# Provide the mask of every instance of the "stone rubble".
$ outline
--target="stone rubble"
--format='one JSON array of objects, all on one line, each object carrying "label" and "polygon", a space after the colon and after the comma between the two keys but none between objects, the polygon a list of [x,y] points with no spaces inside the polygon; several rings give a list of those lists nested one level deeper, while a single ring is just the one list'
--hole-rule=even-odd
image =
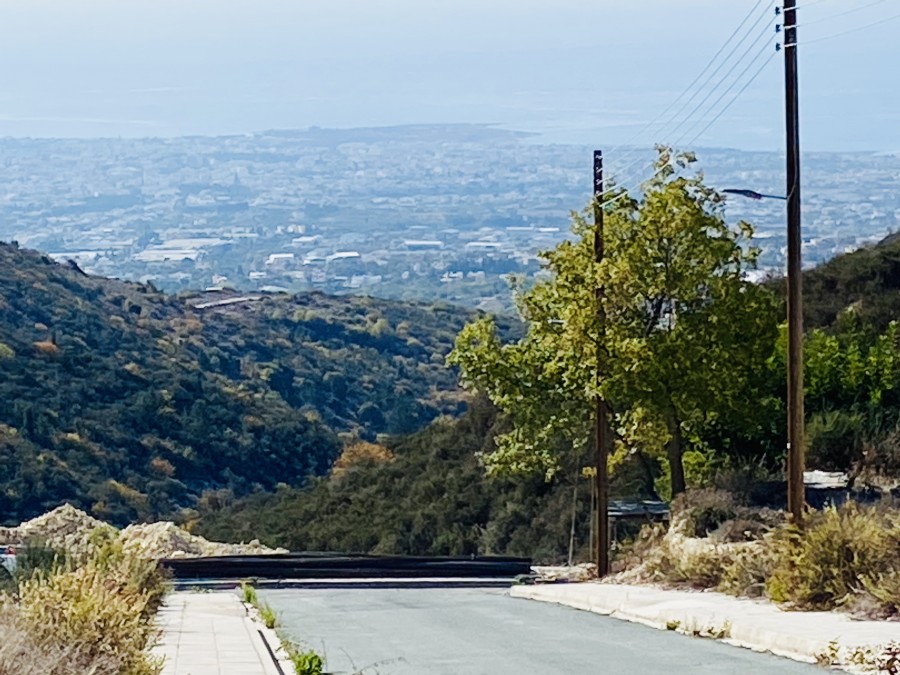
[{"label": "stone rubble", "polygon": [[214,542],[193,534],[169,521],[147,524],[131,525],[121,530],[94,518],[69,504],[65,504],[47,513],[12,528],[0,527],[0,546],[21,546],[37,541],[47,546],[75,553],[85,550],[97,532],[116,534],[125,547],[135,549],[143,556],[154,559],[235,555],[253,555],[286,553],[286,549],[274,549],[261,545],[256,539],[248,544],[233,544]]}]

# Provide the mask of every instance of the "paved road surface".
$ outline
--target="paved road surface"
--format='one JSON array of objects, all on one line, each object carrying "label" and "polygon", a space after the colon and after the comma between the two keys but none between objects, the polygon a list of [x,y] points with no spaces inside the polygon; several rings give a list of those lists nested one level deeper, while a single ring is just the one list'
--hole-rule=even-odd
[{"label": "paved road surface", "polygon": [[283,590],[259,591],[261,600],[270,604],[279,615],[286,633],[325,654],[329,672],[389,675],[575,675],[585,673],[620,675],[676,674],[775,675],[789,673],[822,675],[826,670],[708,640],[687,637],[564,607],[508,597],[504,591],[473,589],[357,589],[353,590]]}]

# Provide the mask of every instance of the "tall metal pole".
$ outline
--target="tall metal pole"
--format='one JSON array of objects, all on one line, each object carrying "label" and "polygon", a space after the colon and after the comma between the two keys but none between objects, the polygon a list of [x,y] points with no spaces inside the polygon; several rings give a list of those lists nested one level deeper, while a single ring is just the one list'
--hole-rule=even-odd
[{"label": "tall metal pole", "polygon": [[[597,500],[596,519],[596,556],[598,577],[602,577],[609,573],[608,466],[608,409],[606,401],[600,393],[605,350],[604,342],[606,321],[604,305],[604,288],[598,283],[595,290],[597,311],[598,337],[596,355],[595,382],[597,393],[595,397],[595,432],[596,472],[595,479]],[[594,151],[594,254],[596,263],[600,263],[604,256],[603,215],[602,201],[604,181],[602,151]]]},{"label": "tall metal pole", "polygon": [[787,363],[788,393],[788,459],[787,464],[788,510],[797,526],[802,524],[805,498],[803,477],[804,467],[804,408],[802,286],[801,251],[801,199],[798,84],[796,0],[784,0],[784,32],[787,164],[786,170],[787,220],[787,261],[788,355]]}]

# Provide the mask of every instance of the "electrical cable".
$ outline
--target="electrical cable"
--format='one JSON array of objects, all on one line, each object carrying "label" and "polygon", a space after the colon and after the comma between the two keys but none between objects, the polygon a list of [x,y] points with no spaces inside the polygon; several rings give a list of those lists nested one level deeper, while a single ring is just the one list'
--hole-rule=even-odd
[{"label": "electrical cable", "polygon": [[[806,2],[792,8],[795,10],[804,9],[807,7],[813,6],[829,0],[810,0],[810,2]],[[783,8],[782,6],[782,11],[784,11]]]},{"label": "electrical cable", "polygon": [[[759,68],[755,71],[751,77],[732,97],[723,108],[720,109],[716,115],[705,124],[691,139],[688,144],[692,145],[714,124],[719,120],[722,116],[743,94],[758,77],[776,54],[773,52],[761,63]],[[601,200],[601,206],[613,203],[623,198],[648,180],[651,180],[663,172],[669,165],[667,165],[659,168],[649,177],[641,181],[626,189],[618,195],[608,200]],[[652,168],[656,163],[650,165]]]},{"label": "electrical cable", "polygon": [[870,23],[852,28],[836,33],[807,40],[803,40],[793,43],[787,43],[783,45],[785,48],[792,47],[796,47],[798,44],[805,45],[832,39],[880,25],[900,18],[900,13],[883,18]]},{"label": "electrical cable", "polygon": [[[718,104],[739,82],[746,73],[759,59],[767,49],[766,44],[762,46],[729,85],[710,106],[701,113],[700,111],[725,82],[730,78],[732,74],[741,64],[754,47],[761,45],[763,37],[768,40],[770,33],[766,30],[759,33],[755,41],[751,43],[739,58],[713,88],[708,91],[704,97],[685,118],[680,121],[669,133],[673,135],[683,128],[685,124],[689,124],[686,130],[675,142],[672,146],[677,146],[697,124],[698,113],[701,118],[712,111]],[[619,171],[619,175],[623,175],[639,162],[634,162]],[[621,182],[626,183],[631,181],[634,176],[633,171]],[[639,171],[643,172],[643,166]]]},{"label": "electrical cable", "polygon": [[[764,12],[733,47],[726,57],[719,64],[706,78],[702,84],[668,121],[667,124],[674,122],[709,84],[712,80],[731,59],[740,46],[756,31],[755,37],[728,70],[713,87],[708,90],[705,97],[668,134],[674,134],[687,122],[691,119],[740,65],[754,47],[760,44],[762,38],[770,33],[767,27],[759,28],[764,21],[772,21],[767,16],[771,5],[767,5]],[[619,175],[623,175],[643,160],[638,159],[627,164],[618,170]],[[611,182],[612,178],[603,182]]]},{"label": "electrical cable", "polygon": [[[720,95],[708,110],[711,111],[715,109],[723,99],[740,81],[749,70],[768,52],[768,57],[764,61],[761,68],[757,71],[740,91],[741,94],[756,78],[770,58],[777,53],[773,50],[769,50],[767,45],[763,45],[754,58],[746,65],[744,69]],[[684,140],[687,135],[696,125],[702,121],[701,117],[690,126],[683,135],[674,141],[673,147],[678,147]],[[688,144],[691,145],[698,137],[694,137]],[[730,107],[730,102],[726,108]]]},{"label": "electrical cable", "polygon": [[859,7],[853,8],[827,16],[792,25],[785,25],[782,27],[785,31],[790,28],[795,28],[813,25],[834,19],[851,14],[862,11],[867,9],[887,2],[887,0],[875,0]]},{"label": "electrical cable", "polygon": [[678,104],[681,100],[701,79],[713,65],[729,44],[750,19],[762,4],[771,4],[771,0],[757,0],[756,4],[752,7],[732,33],[722,44],[717,51],[711,58],[690,84],[655,117],[624,142],[613,146],[612,151],[618,150],[629,146],[658,122]]}]

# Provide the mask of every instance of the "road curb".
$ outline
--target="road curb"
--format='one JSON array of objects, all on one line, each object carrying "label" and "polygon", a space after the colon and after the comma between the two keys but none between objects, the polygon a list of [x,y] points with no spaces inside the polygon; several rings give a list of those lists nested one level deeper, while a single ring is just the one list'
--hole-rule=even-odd
[{"label": "road curb", "polygon": [[257,636],[255,647],[268,672],[272,675],[292,675],[295,671],[294,667],[279,635],[274,629],[267,628],[261,618],[257,608],[243,601],[235,594],[235,598],[243,607],[246,613],[245,620],[248,624],[248,631]]},{"label": "road curb", "polygon": [[650,587],[587,582],[562,584],[511,587],[511,597],[554,603],[664,630],[672,630],[688,635],[718,639],[729,644],[809,663],[827,662],[833,665],[846,666],[852,655],[865,652],[876,654],[891,642],[900,642],[900,622],[870,621],[854,621],[845,615],[832,612],[786,612],[769,602],[730,597],[719,593],[667,590]]}]

